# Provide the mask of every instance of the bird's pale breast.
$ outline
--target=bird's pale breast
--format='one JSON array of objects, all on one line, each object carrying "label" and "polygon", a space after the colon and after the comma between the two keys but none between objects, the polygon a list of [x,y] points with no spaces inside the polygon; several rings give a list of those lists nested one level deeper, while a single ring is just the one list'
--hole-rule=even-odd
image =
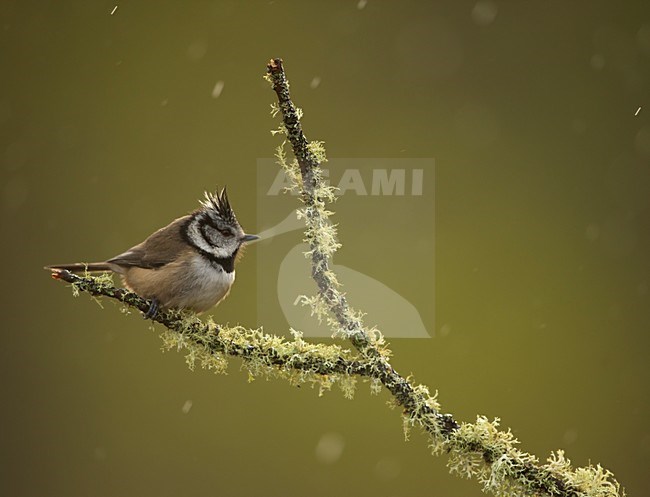
[{"label": "bird's pale breast", "polygon": [[191,250],[174,261],[158,269],[130,268],[124,275],[125,284],[135,292],[146,298],[156,298],[163,307],[191,309],[198,313],[208,310],[227,296],[234,281],[235,271],[228,273],[196,252]]}]

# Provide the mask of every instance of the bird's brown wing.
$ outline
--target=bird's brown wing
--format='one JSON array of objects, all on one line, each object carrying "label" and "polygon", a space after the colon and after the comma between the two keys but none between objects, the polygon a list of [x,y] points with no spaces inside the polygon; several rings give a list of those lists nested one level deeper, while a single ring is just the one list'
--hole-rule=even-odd
[{"label": "bird's brown wing", "polygon": [[131,248],[125,252],[110,259],[106,262],[124,267],[138,267],[146,269],[154,269],[159,268],[175,260],[184,252],[189,248],[181,231],[191,216],[184,216],[174,221],[167,226],[158,230],[141,243]]}]

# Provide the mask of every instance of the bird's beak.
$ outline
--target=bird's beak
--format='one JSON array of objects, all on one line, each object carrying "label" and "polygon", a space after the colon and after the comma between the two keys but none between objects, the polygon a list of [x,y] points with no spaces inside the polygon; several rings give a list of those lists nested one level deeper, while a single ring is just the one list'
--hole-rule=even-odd
[{"label": "bird's beak", "polygon": [[259,239],[259,236],[255,235],[247,234],[241,238],[241,241],[242,243],[254,241]]}]

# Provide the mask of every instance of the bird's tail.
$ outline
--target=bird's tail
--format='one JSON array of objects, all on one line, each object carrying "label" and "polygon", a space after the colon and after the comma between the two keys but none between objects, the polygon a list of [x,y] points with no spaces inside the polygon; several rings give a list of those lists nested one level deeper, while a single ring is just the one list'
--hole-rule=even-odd
[{"label": "bird's tail", "polygon": [[75,273],[95,272],[112,271],[111,265],[105,262],[98,262],[96,263],[74,263],[70,264],[50,265],[44,267],[44,269],[49,270],[66,270]]}]

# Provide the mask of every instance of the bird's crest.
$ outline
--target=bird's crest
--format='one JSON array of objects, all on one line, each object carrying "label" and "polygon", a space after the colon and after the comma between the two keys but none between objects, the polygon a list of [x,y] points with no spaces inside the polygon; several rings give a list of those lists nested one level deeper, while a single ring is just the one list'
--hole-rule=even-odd
[{"label": "bird's crest", "polygon": [[228,199],[226,188],[225,186],[220,192],[217,190],[214,194],[209,192],[205,192],[205,200],[199,202],[201,203],[205,211],[213,211],[225,222],[229,224],[237,224],[236,218]]}]

